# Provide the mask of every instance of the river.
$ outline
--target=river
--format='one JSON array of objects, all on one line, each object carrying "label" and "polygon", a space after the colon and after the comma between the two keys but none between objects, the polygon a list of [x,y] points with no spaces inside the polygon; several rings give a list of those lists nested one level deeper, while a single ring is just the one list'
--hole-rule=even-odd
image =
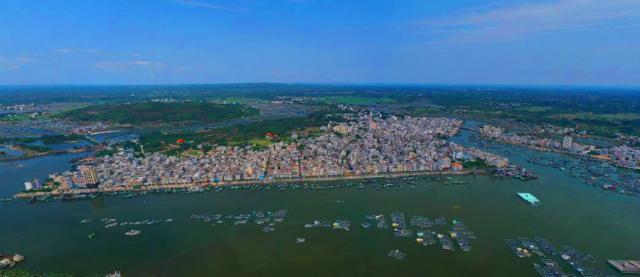
[{"label": "river", "polygon": [[[0,203],[4,221],[0,227],[0,253],[22,253],[28,260],[19,267],[36,272],[59,272],[79,274],[100,274],[120,270],[124,276],[199,276],[204,275],[235,276],[390,276],[536,276],[532,263],[536,258],[517,258],[503,241],[507,238],[528,237],[545,237],[557,247],[567,244],[598,259],[594,266],[608,274],[617,274],[605,264],[604,259],[640,259],[640,241],[637,237],[640,226],[640,199],[609,192],[582,183],[559,170],[527,164],[523,157],[544,154],[518,147],[509,146],[511,150],[510,160],[535,171],[540,178],[534,181],[496,179],[486,176],[463,176],[452,179],[471,182],[465,185],[445,185],[445,181],[422,181],[412,189],[407,183],[399,190],[355,189],[310,190],[228,191],[193,194],[156,194],[135,198],[103,197],[86,201],[31,203],[20,201]],[[412,238],[393,238],[392,231],[373,228],[365,229],[359,226],[366,214],[389,214],[396,211],[405,212],[408,221],[414,215],[461,220],[476,236],[470,252],[441,250],[440,246],[418,246]],[[69,169],[72,154],[0,164],[0,195],[8,195],[22,189],[22,182],[33,177],[45,178],[49,172]],[[263,227],[250,222],[245,225],[234,225],[229,221],[214,225],[190,219],[191,214],[240,214],[256,210],[273,211],[288,208],[288,215],[284,223],[275,226],[275,231],[267,233],[260,231]],[[131,227],[117,227],[106,229],[99,219],[108,217],[124,221],[136,221],[151,218],[174,218],[174,222],[136,227],[143,233],[136,237],[123,236]],[[325,229],[307,229],[302,226],[315,220],[347,219],[352,223],[350,232]],[[543,202],[542,206],[532,207],[516,197],[516,192],[531,192]],[[386,256],[391,249],[398,249],[407,254],[406,259],[399,261]],[[468,145],[468,132],[464,131],[455,141]],[[306,244],[295,244],[296,237],[306,237]],[[82,219],[93,218],[89,224],[79,224]],[[87,239],[88,233],[96,233],[95,239]],[[574,273],[565,265],[565,272]],[[404,183],[399,178],[392,183]]]}]

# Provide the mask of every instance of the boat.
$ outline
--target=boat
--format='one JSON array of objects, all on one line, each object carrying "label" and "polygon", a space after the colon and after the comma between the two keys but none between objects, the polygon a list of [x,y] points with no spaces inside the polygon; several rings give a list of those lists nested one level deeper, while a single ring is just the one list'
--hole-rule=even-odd
[{"label": "boat", "polygon": [[133,229],[124,233],[126,234],[124,235],[129,236],[136,236],[140,234],[141,232],[141,231]]},{"label": "boat", "polygon": [[115,271],[115,272],[107,274],[106,277],[121,277],[121,273],[119,271]]},{"label": "boat", "polygon": [[533,206],[537,206],[542,204],[541,203],[540,200],[533,195],[529,193],[521,192],[517,193],[517,194],[519,197]]},{"label": "boat", "polygon": [[117,222],[113,222],[105,226],[105,228],[109,228],[113,227],[118,226],[118,223]]},{"label": "boat", "polygon": [[297,244],[301,244],[306,242],[306,238],[296,238],[296,242]]},{"label": "boat", "polygon": [[95,233],[91,233],[89,234],[88,235],[88,239],[92,239],[95,238],[96,234]]},{"label": "boat", "polygon": [[608,259],[607,262],[608,264],[617,270],[622,274],[640,274],[640,260],[614,260]]},{"label": "boat", "polygon": [[401,261],[405,259],[406,255],[406,254],[397,249],[395,250],[391,250],[388,254],[388,256],[397,260]]}]

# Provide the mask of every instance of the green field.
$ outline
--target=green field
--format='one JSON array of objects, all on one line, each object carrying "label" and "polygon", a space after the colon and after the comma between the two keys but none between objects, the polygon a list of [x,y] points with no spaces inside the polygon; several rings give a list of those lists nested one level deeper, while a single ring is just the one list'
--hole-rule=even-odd
[{"label": "green field", "polygon": [[150,102],[138,102],[129,104],[110,104],[90,106],[65,112],[58,115],[59,118],[83,122],[108,122],[122,124],[168,123],[185,122],[217,122],[260,114],[258,110],[244,105],[236,104],[219,104],[203,102],[174,102],[170,103]]},{"label": "green field", "polygon": [[0,115],[0,122],[19,122],[29,120],[32,118],[28,115],[24,114],[11,115],[5,114],[7,115]]},{"label": "green field", "polygon": [[350,96],[336,96],[332,97],[328,97],[322,98],[328,102],[337,104],[356,105],[369,105],[382,104],[395,103],[396,100],[386,97],[372,97]]}]

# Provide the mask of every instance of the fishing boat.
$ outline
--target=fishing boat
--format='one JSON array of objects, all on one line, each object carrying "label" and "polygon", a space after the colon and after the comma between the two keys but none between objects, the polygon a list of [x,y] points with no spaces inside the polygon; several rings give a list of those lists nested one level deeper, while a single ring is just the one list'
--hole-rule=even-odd
[{"label": "fishing boat", "polygon": [[395,250],[391,250],[388,254],[388,256],[397,260],[399,260],[401,261],[405,259],[406,255],[406,254],[397,249]]},{"label": "fishing boat", "polygon": [[126,237],[127,236],[131,236],[130,237],[139,235],[141,232],[141,231],[133,229],[132,230],[125,232]]}]

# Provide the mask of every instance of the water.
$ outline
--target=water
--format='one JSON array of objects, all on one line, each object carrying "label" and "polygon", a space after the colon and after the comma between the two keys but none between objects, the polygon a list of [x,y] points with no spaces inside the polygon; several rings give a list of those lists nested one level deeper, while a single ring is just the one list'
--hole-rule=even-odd
[{"label": "water", "polygon": [[32,145],[37,146],[46,147],[50,148],[54,150],[63,151],[72,149],[75,147],[83,147],[91,145],[91,143],[86,141],[82,141],[66,143],[67,142],[60,143],[46,144],[39,140],[29,144]]},{"label": "water", "polygon": [[[0,203],[1,213],[12,221],[0,224],[0,249],[4,252],[25,254],[29,260],[20,267],[34,271],[91,274],[121,270],[128,276],[183,276],[206,275],[237,276],[273,275],[288,276],[360,276],[364,275],[427,276],[535,276],[531,259],[518,259],[510,251],[503,238],[546,236],[556,247],[570,245],[599,259],[597,267],[610,274],[615,273],[604,264],[604,258],[640,258],[640,243],[638,239],[640,199],[604,191],[584,184],[559,170],[526,164],[521,154],[532,155],[537,153],[514,147],[512,160],[535,170],[540,179],[528,182],[468,176],[453,179],[473,182],[467,185],[449,185],[436,181],[423,181],[412,190],[406,183],[402,190],[346,189],[308,191],[303,190],[229,191],[194,194],[154,194],[144,197],[127,199],[106,197],[85,201],[29,204],[21,201]],[[444,251],[438,246],[420,247],[410,238],[394,238],[391,230],[363,229],[359,225],[367,214],[380,213],[389,214],[396,211],[404,212],[408,220],[412,215],[462,220],[477,237],[470,252]],[[67,169],[70,156],[53,156],[35,160],[21,161],[23,167],[17,169],[13,163],[0,165],[0,195],[20,190],[22,181],[54,171]],[[214,226],[189,219],[191,214],[239,214],[259,209],[265,211],[289,209],[288,218],[269,233],[262,232],[263,225],[250,224],[234,226],[230,221]],[[105,229],[98,219],[109,216],[126,222],[152,218],[175,218],[174,223],[135,227],[143,232],[140,236],[129,238],[123,234],[132,227],[117,227]],[[351,231],[332,231],[328,229],[305,229],[303,225],[316,219],[325,220],[345,219],[352,221]],[[531,207],[516,196],[516,192],[531,192],[543,202],[541,207]],[[397,248],[408,256],[402,261],[389,258],[388,252]],[[94,222],[81,226],[80,220],[94,217]],[[304,244],[295,244],[296,237],[307,238]],[[96,238],[88,240],[88,233],[96,233]],[[466,134],[455,140],[466,142]]]},{"label": "water", "polygon": [[54,155],[40,158],[26,159],[0,163],[0,197],[10,196],[24,189],[23,183],[34,178],[38,178],[42,181],[46,180],[51,172],[60,172],[68,170],[71,168],[70,160],[87,155],[80,152],[80,154],[72,154]]},{"label": "water", "polygon": [[25,154],[21,151],[12,149],[10,147],[6,146],[0,145],[0,151],[6,153],[6,156],[0,156],[0,158],[9,157],[19,157],[24,155]]},{"label": "water", "polygon": [[134,133],[128,132],[130,131],[123,131],[125,130],[117,132],[109,133],[105,133],[94,135],[93,134],[92,138],[101,143],[106,142],[110,142],[114,143],[133,140],[138,138],[138,136]]}]

